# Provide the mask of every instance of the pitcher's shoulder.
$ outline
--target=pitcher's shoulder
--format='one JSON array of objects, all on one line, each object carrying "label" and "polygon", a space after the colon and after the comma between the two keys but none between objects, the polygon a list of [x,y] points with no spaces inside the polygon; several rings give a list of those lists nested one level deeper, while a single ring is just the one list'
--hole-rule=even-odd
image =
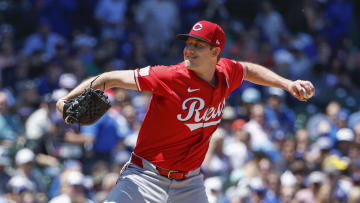
[{"label": "pitcher's shoulder", "polygon": [[220,61],[219,59],[218,64],[228,64],[229,65],[233,64],[237,64],[240,62],[232,59],[226,58],[220,58]]}]

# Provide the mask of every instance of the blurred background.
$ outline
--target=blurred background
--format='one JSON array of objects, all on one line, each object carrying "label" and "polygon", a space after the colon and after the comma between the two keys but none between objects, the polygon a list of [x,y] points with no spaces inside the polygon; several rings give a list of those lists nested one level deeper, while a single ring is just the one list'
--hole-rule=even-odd
[{"label": "blurred background", "polygon": [[151,96],[147,93],[114,89],[107,91],[113,106],[95,125],[81,127],[66,125],[55,108],[55,102],[84,79],[105,71],[140,68],[149,65],[165,65],[176,64],[182,61],[183,42],[175,38],[176,33],[187,33],[195,22],[204,19],[219,23],[226,32],[226,44],[223,56],[237,60],[259,63],[287,78],[312,81],[316,88],[316,95],[307,102],[299,102],[281,89],[261,87],[245,82],[229,97],[220,128],[213,135],[208,153],[202,166],[209,203],[268,202],[272,203],[301,202],[360,202],[360,92],[360,49],[360,1],[354,0],[117,0],[0,0],[0,203],[7,202],[102,202],[115,183],[122,166],[126,163],[136,142],[137,134]]}]

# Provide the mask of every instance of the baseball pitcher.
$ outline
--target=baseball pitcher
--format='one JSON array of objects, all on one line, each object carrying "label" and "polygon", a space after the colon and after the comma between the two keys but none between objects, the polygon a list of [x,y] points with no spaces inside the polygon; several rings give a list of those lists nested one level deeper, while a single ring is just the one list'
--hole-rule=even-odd
[{"label": "baseball pitcher", "polygon": [[[266,68],[256,64],[232,60],[220,57],[225,45],[225,33],[219,25],[206,21],[199,21],[193,26],[188,34],[181,34],[177,37],[185,41],[186,45],[183,51],[184,61],[178,64],[169,66],[149,66],[134,70],[126,70],[106,72],[83,82],[66,96],[57,102],[57,108],[62,113],[67,123],[81,123],[81,115],[92,115],[92,111],[101,112],[95,115],[101,115],[105,111],[83,109],[77,112],[77,106],[72,103],[91,85],[94,90],[104,90],[115,87],[141,91],[151,91],[153,96],[139,133],[136,146],[129,161],[122,170],[118,181],[106,199],[107,203],[114,202],[118,203],[137,202],[159,202],[185,203],[192,202],[203,203],[208,202],[203,183],[203,177],[199,168],[203,161],[209,145],[209,139],[221,121],[227,97],[246,80],[261,85],[281,88],[289,92],[300,101],[306,101],[314,95],[315,91],[313,84],[309,81],[292,81],[284,78]],[[95,97],[105,107],[108,102],[100,91]],[[92,120],[97,120],[97,116]]]}]

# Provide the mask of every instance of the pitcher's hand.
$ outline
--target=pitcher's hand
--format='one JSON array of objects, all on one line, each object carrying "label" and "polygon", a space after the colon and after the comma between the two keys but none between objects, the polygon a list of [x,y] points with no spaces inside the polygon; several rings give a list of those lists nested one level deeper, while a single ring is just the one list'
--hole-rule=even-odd
[{"label": "pitcher's hand", "polygon": [[315,89],[313,85],[310,81],[297,80],[291,82],[288,87],[288,92],[289,92],[296,98],[301,101],[306,101],[315,95]]}]

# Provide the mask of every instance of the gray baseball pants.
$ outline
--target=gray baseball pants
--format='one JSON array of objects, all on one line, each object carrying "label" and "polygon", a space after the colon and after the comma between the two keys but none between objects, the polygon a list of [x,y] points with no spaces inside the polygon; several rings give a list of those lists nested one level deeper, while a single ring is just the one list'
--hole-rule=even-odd
[{"label": "gray baseball pants", "polygon": [[199,173],[200,168],[189,172],[188,177],[184,180],[172,180],[160,175],[155,166],[150,162],[142,158],[143,168],[129,162],[126,164],[121,172],[117,183],[108,195],[106,199],[103,203],[187,203],[191,202],[202,203],[208,203],[203,180],[203,175]]}]

